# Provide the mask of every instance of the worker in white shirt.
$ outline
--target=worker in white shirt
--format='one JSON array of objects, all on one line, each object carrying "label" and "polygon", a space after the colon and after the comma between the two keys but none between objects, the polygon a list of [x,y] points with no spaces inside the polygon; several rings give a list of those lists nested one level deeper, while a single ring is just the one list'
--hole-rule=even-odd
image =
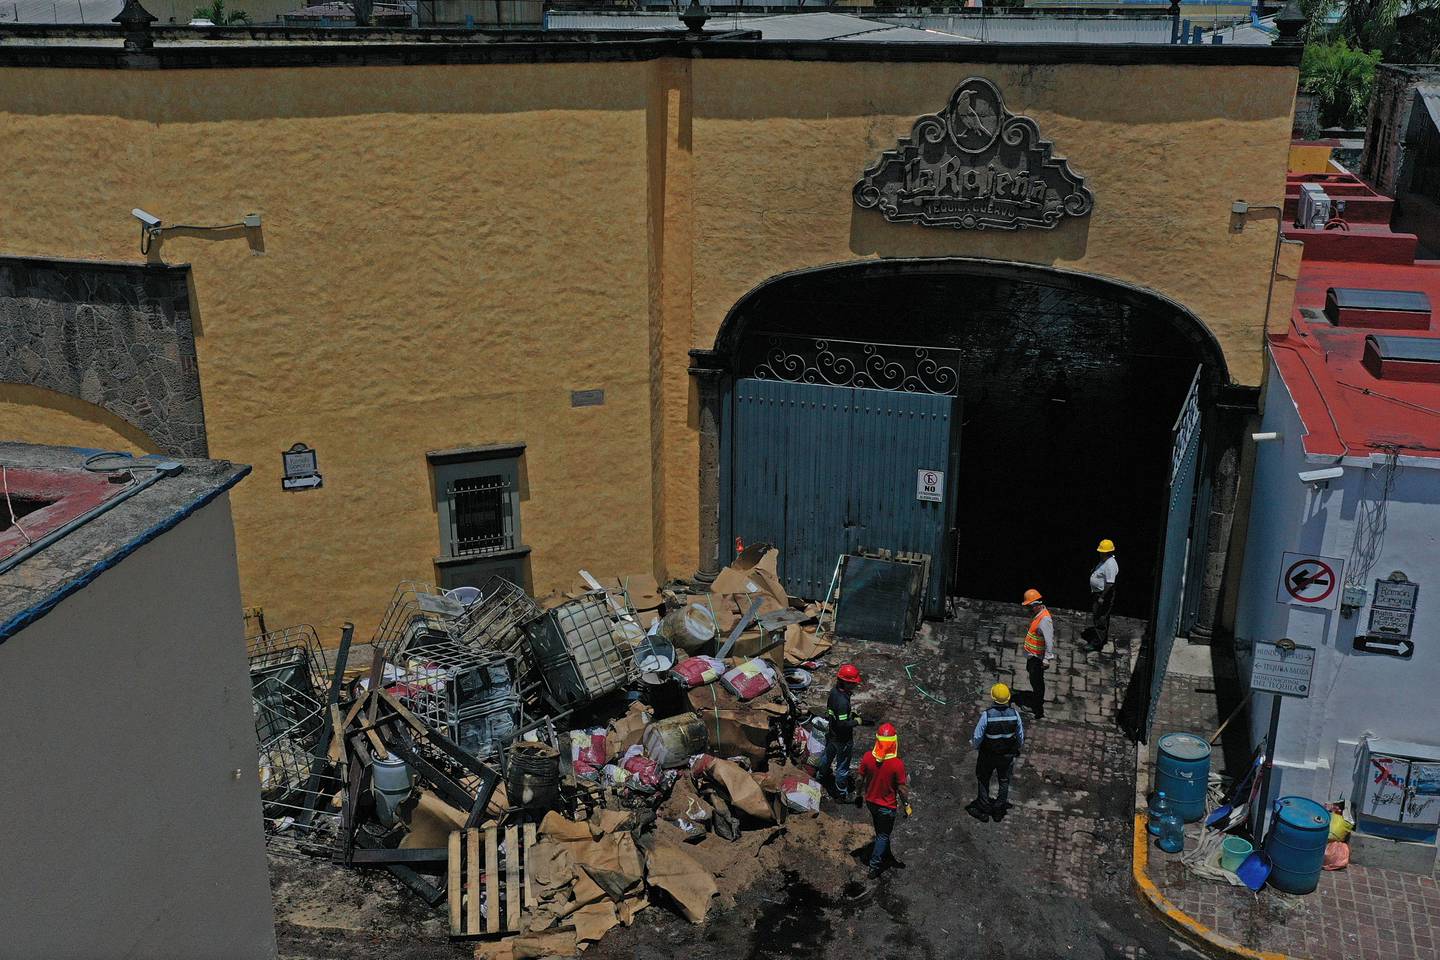
[{"label": "worker in white shirt", "polygon": [[1111,539],[1101,539],[1097,548],[1097,563],[1090,574],[1089,583],[1092,596],[1092,628],[1087,648],[1093,652],[1100,652],[1109,640],[1110,620],[1118,574],[1118,564],[1115,557],[1115,545]]},{"label": "worker in white shirt", "polygon": [[1023,644],[1027,671],[1034,697],[1034,718],[1039,719],[1044,717],[1045,683],[1045,673],[1056,656],[1052,617],[1037,588],[1026,589],[1021,604],[1032,617]]}]

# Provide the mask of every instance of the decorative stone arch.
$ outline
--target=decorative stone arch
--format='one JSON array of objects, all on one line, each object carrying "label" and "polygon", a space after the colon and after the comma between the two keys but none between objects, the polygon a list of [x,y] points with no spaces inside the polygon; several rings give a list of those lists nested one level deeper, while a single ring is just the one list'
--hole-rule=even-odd
[{"label": "decorative stone arch", "polygon": [[96,405],[143,432],[166,454],[189,457],[209,456],[195,347],[188,267],[15,257],[0,257],[0,382],[39,387]]},{"label": "decorative stone arch", "polygon": [[865,259],[801,269],[773,276],[750,290],[730,309],[720,327],[713,351],[696,351],[697,366],[726,368],[739,352],[756,304],[772,292],[806,280],[827,277],[852,280],[910,277],[1007,279],[1065,289],[1149,310],[1164,318],[1190,342],[1204,361],[1217,387],[1232,383],[1222,347],[1209,329],[1190,309],[1153,290],[1103,276],[1041,265],[977,258]]}]

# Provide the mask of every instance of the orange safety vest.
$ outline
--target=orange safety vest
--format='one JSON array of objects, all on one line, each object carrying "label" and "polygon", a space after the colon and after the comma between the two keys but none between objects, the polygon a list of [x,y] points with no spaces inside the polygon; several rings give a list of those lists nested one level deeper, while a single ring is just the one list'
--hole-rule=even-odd
[{"label": "orange safety vest", "polygon": [[1024,642],[1024,648],[1026,655],[1042,657],[1046,654],[1046,642],[1040,631],[1042,622],[1051,618],[1051,613],[1044,607],[1035,615],[1030,624]]}]

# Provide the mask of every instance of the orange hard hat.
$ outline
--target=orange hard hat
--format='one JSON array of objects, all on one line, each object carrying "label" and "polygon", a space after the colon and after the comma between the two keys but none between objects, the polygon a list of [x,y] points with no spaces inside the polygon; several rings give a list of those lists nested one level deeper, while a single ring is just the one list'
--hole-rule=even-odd
[{"label": "orange hard hat", "polygon": [[1034,603],[1042,601],[1042,596],[1038,590],[1034,588],[1030,588],[1025,591],[1023,597],[1022,604],[1027,606]]},{"label": "orange hard hat", "polygon": [[857,668],[852,664],[847,663],[841,666],[837,673],[837,678],[841,681],[849,683],[860,683],[862,679],[861,675]]},{"label": "orange hard hat", "polygon": [[892,723],[886,722],[879,725],[876,732],[877,738],[892,738],[897,736],[897,732],[895,727]]}]

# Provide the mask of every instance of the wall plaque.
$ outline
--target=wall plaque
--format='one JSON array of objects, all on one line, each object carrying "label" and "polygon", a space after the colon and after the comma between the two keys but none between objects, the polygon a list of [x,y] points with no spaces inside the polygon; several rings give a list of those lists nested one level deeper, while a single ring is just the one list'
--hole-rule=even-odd
[{"label": "wall plaque", "polygon": [[973,77],[963,80],[942,112],[919,117],[909,137],[900,140],[894,150],[886,151],[853,188],[854,203],[865,209],[878,208],[887,220],[958,229],[1054,228],[1065,216],[1082,217],[1092,212],[1093,198],[1082,177],[1070,170],[1064,158],[1051,156],[1052,143],[1042,140],[1034,120],[1008,112],[997,87],[985,78]]}]

